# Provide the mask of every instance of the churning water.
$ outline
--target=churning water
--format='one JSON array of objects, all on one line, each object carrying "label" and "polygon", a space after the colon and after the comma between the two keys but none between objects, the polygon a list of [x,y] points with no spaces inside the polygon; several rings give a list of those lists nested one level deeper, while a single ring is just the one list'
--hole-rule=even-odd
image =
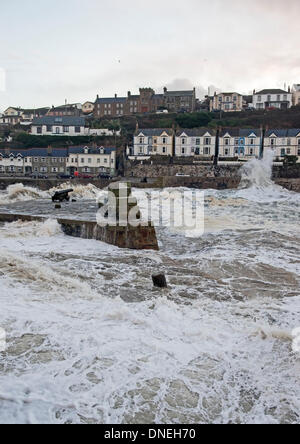
[{"label": "churning water", "polygon": [[[225,191],[208,190],[205,194],[205,234],[200,237],[187,237],[184,231],[158,228],[160,252],[122,250],[96,241],[71,238],[63,235],[56,221],[4,224],[0,228],[0,327],[6,331],[7,351],[0,353],[0,422],[53,423],[300,423],[300,354],[292,350],[292,331],[300,325],[299,268],[300,247],[299,210],[300,196],[273,185],[270,179],[271,158],[262,162],[254,161],[245,167],[241,189]],[[0,195],[0,204],[31,199],[47,199],[50,194],[18,185]],[[152,290],[151,272],[165,269],[169,283],[168,290]],[[99,191],[91,186],[75,189],[77,198],[92,199]],[[156,191],[150,197],[160,205],[162,200]],[[142,192],[135,189],[134,194],[142,199]]]}]

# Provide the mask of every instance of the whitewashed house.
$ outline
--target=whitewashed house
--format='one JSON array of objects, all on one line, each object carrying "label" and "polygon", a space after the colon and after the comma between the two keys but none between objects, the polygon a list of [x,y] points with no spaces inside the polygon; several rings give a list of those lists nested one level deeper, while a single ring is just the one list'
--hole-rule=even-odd
[{"label": "whitewashed house", "polygon": [[262,90],[258,92],[254,91],[253,94],[253,107],[256,109],[268,109],[272,108],[281,109],[289,109],[292,105],[292,94],[289,87],[288,92],[280,89],[268,89]]},{"label": "whitewashed house", "polygon": [[237,158],[246,160],[247,159],[260,157],[261,147],[262,133],[260,129],[243,129],[233,128],[231,129],[226,129],[222,130],[220,134],[219,145],[219,157],[224,158]]},{"label": "whitewashed house", "polygon": [[10,151],[9,153],[0,151],[0,174],[5,175],[23,175],[24,171],[24,157],[20,152],[14,151]]},{"label": "whitewashed house", "polygon": [[61,116],[57,117],[53,116],[44,116],[46,117],[34,118],[31,127],[31,134],[39,136],[82,136],[86,135],[85,132],[85,117]]},{"label": "whitewashed house", "polygon": [[174,131],[171,129],[137,129],[134,136],[134,156],[140,157],[141,156],[149,156],[158,155],[169,156],[173,156],[173,149]]},{"label": "whitewashed house", "polygon": [[215,155],[215,151],[216,137],[215,131],[208,129],[202,128],[204,129],[183,129],[176,132],[175,143],[175,155],[179,157],[188,157],[199,156],[210,157]]},{"label": "whitewashed house", "polygon": [[265,136],[264,143],[265,150],[271,149],[275,152],[275,156],[281,159],[287,156],[298,156],[300,159],[300,129],[272,129],[267,131]]},{"label": "whitewashed house", "polygon": [[67,172],[72,175],[77,171],[81,174],[87,174],[98,175],[102,173],[107,173],[111,175],[114,175],[116,171],[116,148],[108,148],[100,147],[92,148],[87,146],[85,147],[69,147],[69,155],[67,161]]}]

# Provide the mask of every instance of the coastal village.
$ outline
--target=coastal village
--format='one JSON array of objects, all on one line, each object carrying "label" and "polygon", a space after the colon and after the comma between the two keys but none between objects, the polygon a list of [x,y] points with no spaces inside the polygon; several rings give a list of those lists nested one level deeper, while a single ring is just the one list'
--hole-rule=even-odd
[{"label": "coastal village", "polygon": [[[158,94],[151,88],[141,88],[136,96],[129,91],[126,97],[120,97],[116,94],[112,97],[105,98],[97,95],[96,100],[70,104],[66,100],[64,105],[31,109],[25,109],[11,106],[0,115],[0,173],[1,177],[66,178],[75,176],[88,179],[99,177],[112,177],[125,174],[124,165],[130,164],[130,175],[134,177],[134,166],[148,162],[163,163],[182,162],[186,165],[217,163],[235,164],[262,157],[265,150],[273,150],[275,162],[300,163],[300,124],[294,127],[278,126],[269,126],[265,121],[265,116],[270,116],[276,113],[277,117],[289,112],[297,113],[300,109],[300,83],[284,89],[266,89],[259,91],[254,90],[252,95],[245,96],[236,92],[215,92],[206,96],[201,100],[196,97],[196,89],[181,91],[170,91],[165,87],[162,94]],[[242,122],[241,116],[247,116],[246,125],[232,125],[232,118]],[[252,121],[258,122],[255,126],[248,124]],[[181,175],[180,168],[174,174]]]}]

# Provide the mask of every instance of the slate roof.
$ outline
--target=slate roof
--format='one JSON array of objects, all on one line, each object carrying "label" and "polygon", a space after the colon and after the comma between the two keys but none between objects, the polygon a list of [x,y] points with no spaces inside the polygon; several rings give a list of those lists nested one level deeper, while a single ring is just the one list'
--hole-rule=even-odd
[{"label": "slate roof", "polygon": [[269,137],[274,134],[275,136],[283,138],[287,137],[287,134],[288,130],[286,129],[271,129],[266,132],[266,137]]},{"label": "slate roof", "polygon": [[[89,154],[100,154],[100,149],[103,148],[104,148],[104,154],[108,155],[117,150],[116,149],[115,147],[96,147],[98,148],[92,147],[88,147],[89,149]],[[84,149],[87,147],[83,146],[78,146],[80,147],[69,147],[69,154],[84,154]]]},{"label": "slate roof", "polygon": [[166,91],[164,95],[167,96],[194,96],[194,90],[189,90],[185,91]]},{"label": "slate roof", "polygon": [[126,97],[114,97],[112,98],[97,98],[95,102],[95,104],[102,104],[109,103],[113,104],[114,103],[126,103],[127,99]]},{"label": "slate roof", "polygon": [[248,137],[252,134],[254,133],[257,137],[261,137],[261,130],[259,129],[246,129],[232,128],[228,128],[226,129],[222,129],[221,134],[220,132],[220,137],[224,137],[227,133],[228,134],[232,137]]},{"label": "slate roof", "polygon": [[34,118],[32,124],[33,126],[48,125],[54,125],[73,126],[85,126],[85,117],[62,116],[60,116],[62,117],[52,116],[46,116],[42,117]]},{"label": "slate roof", "polygon": [[187,136],[192,137],[201,137],[208,133],[213,136],[217,135],[216,134],[216,131],[211,129],[205,128],[197,128],[195,129],[182,129],[177,131],[176,133],[176,137],[180,137],[184,132]]},{"label": "slate roof", "polygon": [[279,138],[295,137],[299,135],[300,133],[300,129],[271,129],[266,132],[266,137],[271,137],[273,134]]},{"label": "slate roof", "polygon": [[255,95],[259,95],[278,94],[289,94],[288,92],[281,89],[265,89],[255,93]]},{"label": "slate roof", "polygon": [[162,135],[161,134],[165,132],[170,136],[172,136],[173,132],[173,130],[171,129],[167,129],[161,128],[163,129],[158,128],[155,128],[151,129],[140,129],[136,130],[135,135],[136,136],[137,136],[142,133],[145,136],[150,136],[148,137],[154,136],[158,137]]},{"label": "slate roof", "polygon": [[52,149],[52,153],[48,152],[48,148],[32,148],[30,149],[18,149],[20,150],[11,149],[9,153],[8,154],[0,151],[0,153],[3,157],[8,158],[13,154],[15,158],[16,157],[20,154],[23,158],[28,157],[45,157],[63,158],[68,157],[68,149],[66,148],[59,148],[55,149],[55,148]]}]

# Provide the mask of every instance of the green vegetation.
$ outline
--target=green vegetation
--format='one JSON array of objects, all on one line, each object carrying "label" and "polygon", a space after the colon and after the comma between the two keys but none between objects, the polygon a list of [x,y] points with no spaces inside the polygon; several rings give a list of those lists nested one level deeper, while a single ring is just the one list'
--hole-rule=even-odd
[{"label": "green vegetation", "polygon": [[[20,146],[27,148],[37,147],[42,148],[48,147],[50,145],[54,147],[61,147],[75,145],[87,145],[92,143],[96,143],[99,145],[107,145],[114,146],[116,142],[115,137],[101,136],[77,136],[73,137],[67,136],[33,136],[25,132],[21,132],[15,136],[14,141]],[[117,144],[120,144],[120,140],[117,139]]]}]

